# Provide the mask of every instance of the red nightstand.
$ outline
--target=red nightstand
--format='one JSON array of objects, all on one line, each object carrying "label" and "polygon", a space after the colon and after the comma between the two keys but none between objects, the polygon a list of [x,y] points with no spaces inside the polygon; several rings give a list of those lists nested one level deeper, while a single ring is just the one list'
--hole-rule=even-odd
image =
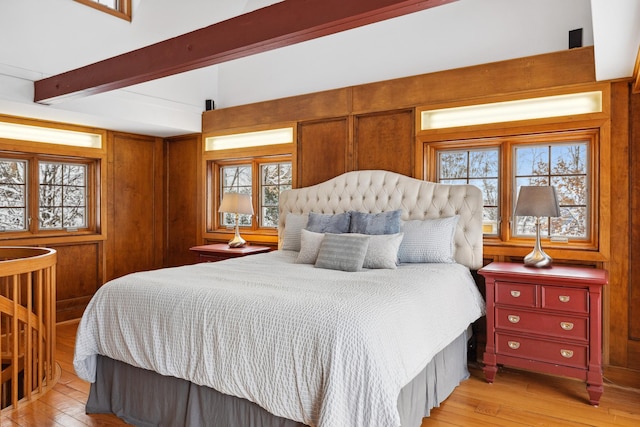
[{"label": "red nightstand", "polygon": [[597,405],[603,392],[602,371],[602,287],[608,283],[608,273],[601,269],[558,266],[538,269],[519,264],[494,262],[477,271],[486,278],[487,320],[487,344],[483,359],[486,379],[489,383],[494,381],[498,364],[547,373],[577,378],[586,381],[590,404]]},{"label": "red nightstand", "polygon": [[190,247],[190,250],[196,252],[198,257],[198,262],[213,262],[220,261],[232,258],[242,257],[246,256],[270,251],[270,248],[265,246],[247,246],[239,248],[231,248],[225,243],[220,243],[218,244],[214,244]]}]

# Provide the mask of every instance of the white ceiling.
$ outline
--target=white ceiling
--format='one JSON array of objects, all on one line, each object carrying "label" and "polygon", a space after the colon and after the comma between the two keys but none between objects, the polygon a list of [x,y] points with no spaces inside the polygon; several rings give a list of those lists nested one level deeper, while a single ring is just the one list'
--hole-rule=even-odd
[{"label": "white ceiling", "polygon": [[199,132],[206,98],[215,100],[216,109],[305,93],[568,49],[569,30],[583,27],[583,45],[595,47],[597,80],[631,77],[640,42],[640,0],[463,0],[401,17],[263,53],[121,89],[45,106],[33,102],[33,81],[57,74],[186,33],[277,2],[270,0],[133,0],[133,21],[128,22],[71,0],[0,0],[0,114],[23,116],[163,137]]}]

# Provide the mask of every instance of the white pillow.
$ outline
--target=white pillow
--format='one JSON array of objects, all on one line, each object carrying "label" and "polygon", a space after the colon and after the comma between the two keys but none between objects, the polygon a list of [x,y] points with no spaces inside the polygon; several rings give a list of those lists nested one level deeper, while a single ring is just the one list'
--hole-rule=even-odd
[{"label": "white pillow", "polygon": [[300,250],[294,263],[305,264],[315,264],[322,241],[324,237],[324,233],[318,233],[309,231],[303,228],[301,231]]},{"label": "white pillow", "polygon": [[298,214],[288,213],[285,218],[285,224],[283,241],[281,249],[286,250],[300,251],[301,241],[301,230],[306,226],[308,219],[308,214]]},{"label": "white pillow", "polygon": [[403,233],[397,233],[395,234],[369,235],[370,239],[363,265],[363,268],[372,269],[397,269],[398,255],[399,248],[403,239]]},{"label": "white pillow", "polygon": [[401,229],[404,234],[402,242],[399,249],[398,256],[400,263],[455,263],[454,255],[455,251],[454,238],[455,230],[460,216],[454,216],[445,218],[421,220],[411,220],[403,222]]}]

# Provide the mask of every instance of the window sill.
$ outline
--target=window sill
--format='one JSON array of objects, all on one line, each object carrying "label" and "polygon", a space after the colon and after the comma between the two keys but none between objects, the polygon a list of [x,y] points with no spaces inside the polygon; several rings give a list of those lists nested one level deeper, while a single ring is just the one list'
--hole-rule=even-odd
[{"label": "window sill", "polygon": [[0,233],[0,246],[43,246],[64,243],[74,243],[89,242],[102,241],[106,240],[106,236],[102,233],[97,233],[80,232],[76,233],[71,233],[64,235],[48,235],[32,236],[10,237],[3,237]]},{"label": "window sill", "polygon": [[[592,262],[608,262],[609,256],[593,246],[563,244],[563,246],[542,242],[543,250],[555,260],[589,261]],[[532,251],[534,245],[533,241],[529,243],[507,243],[485,240],[483,246],[483,255],[485,258],[495,256],[504,256],[523,257]]]}]

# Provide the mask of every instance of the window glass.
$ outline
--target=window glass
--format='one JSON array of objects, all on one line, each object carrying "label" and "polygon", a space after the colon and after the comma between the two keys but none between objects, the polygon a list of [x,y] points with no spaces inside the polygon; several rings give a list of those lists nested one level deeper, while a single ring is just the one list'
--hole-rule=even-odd
[{"label": "window glass", "polygon": [[117,0],[92,0],[99,4],[101,4],[105,6],[115,10],[119,10],[119,1]]},{"label": "window glass", "polygon": [[[252,167],[249,163],[248,165],[242,165],[224,166],[220,168],[222,186],[220,195],[219,204],[221,201],[224,193],[237,193],[246,194],[252,197]],[[235,214],[231,213],[221,213],[221,224],[224,226],[235,226]],[[238,216],[238,224],[241,226],[251,226],[252,222],[252,215],[242,214]]]},{"label": "window glass", "polygon": [[27,229],[27,162],[22,160],[6,159],[0,159],[0,231],[23,231]]},{"label": "window glass", "polygon": [[127,20],[131,22],[131,0],[75,0],[75,1],[91,7],[93,8]]},{"label": "window glass", "polygon": [[499,217],[499,148],[494,148],[484,149],[440,150],[436,153],[438,157],[437,170],[437,181],[444,184],[473,184],[482,190],[484,206],[483,211],[483,230],[485,235],[494,235],[498,233]]},{"label": "window glass", "polygon": [[[216,162],[211,162],[211,170],[217,170],[220,177],[219,193],[217,197],[217,203],[214,207],[215,213],[220,205],[224,193],[233,192],[249,195],[252,199],[256,213],[257,221],[252,221],[252,215],[239,215],[239,225],[245,227],[253,229],[264,228],[278,228],[278,213],[279,193],[292,187],[292,166],[291,161],[276,161],[272,158],[261,157],[247,160],[241,164],[233,163],[233,161],[226,160],[216,168]],[[235,226],[235,213],[219,213],[220,227],[228,227]]]},{"label": "window glass", "polygon": [[83,164],[52,162],[39,162],[39,228],[45,230],[50,229],[85,228],[87,224],[87,166]]},{"label": "window glass", "polygon": [[[555,186],[562,217],[556,218],[540,218],[540,231],[543,236],[559,236],[576,239],[585,239],[589,237],[589,181],[588,177],[589,165],[588,153],[589,142],[580,142],[549,144],[530,146],[516,146],[514,150],[513,165],[515,173],[514,203],[520,186],[546,186],[550,185]],[[515,217],[514,236],[535,236],[535,217]]]},{"label": "window glass", "polygon": [[260,166],[261,170],[261,205],[260,209],[261,213],[260,224],[261,227],[278,227],[278,204],[280,192],[291,188],[292,180],[292,173],[291,162],[275,163],[263,164]]}]

